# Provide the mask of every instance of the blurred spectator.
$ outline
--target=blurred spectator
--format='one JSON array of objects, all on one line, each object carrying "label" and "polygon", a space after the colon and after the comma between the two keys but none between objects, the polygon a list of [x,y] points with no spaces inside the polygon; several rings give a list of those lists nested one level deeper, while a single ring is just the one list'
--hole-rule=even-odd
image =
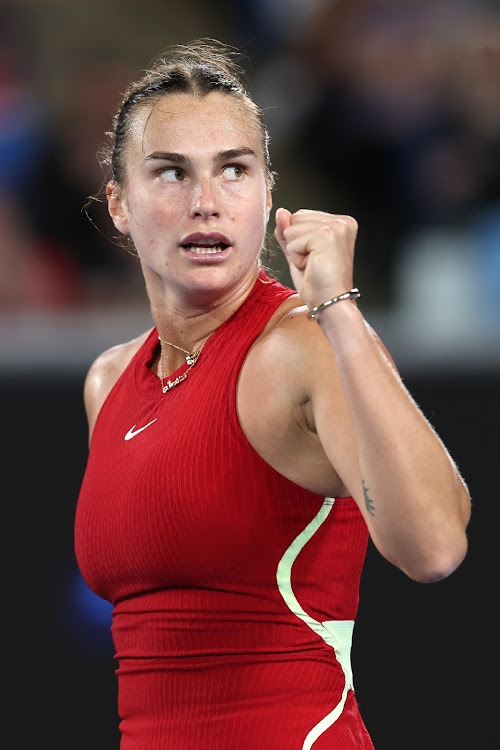
[{"label": "blurred spectator", "polygon": [[104,180],[97,154],[103,145],[106,131],[110,129],[118,92],[125,87],[129,74],[124,65],[96,54],[93,59],[79,59],[60,73],[59,87],[66,83],[63,112],[55,119],[53,103],[43,104],[37,92],[35,30],[18,11],[0,5],[0,305],[13,309],[32,308],[56,308],[100,302],[108,303],[128,292],[143,297],[133,260],[124,250],[113,245],[114,230],[109,219],[105,202],[91,201],[89,207],[90,221],[84,210],[87,197],[98,191]]},{"label": "blurred spectator", "polygon": [[[300,26],[282,24],[289,31],[259,67],[255,93],[260,104],[264,107],[278,157],[303,164],[296,200],[303,202],[316,183],[321,183],[323,210],[353,214],[360,222],[357,282],[368,292],[370,300],[386,307],[394,303],[394,280],[399,251],[420,228],[439,226],[456,228],[466,223],[485,202],[499,202],[500,168],[499,153],[500,101],[498,94],[500,17],[498,11],[466,0],[408,0],[398,3],[388,0],[328,0],[309,5],[309,15],[302,13]],[[262,9],[266,0],[260,0],[256,5]],[[276,5],[278,0],[269,0],[267,5]]]},{"label": "blurred spectator", "polygon": [[30,72],[31,68],[27,63],[25,53],[26,49],[31,49],[31,62],[36,56],[36,48],[31,37],[21,24],[20,19],[13,10],[0,6],[0,191],[7,192],[19,197],[28,192],[30,180],[37,168],[44,144],[46,118],[44,109],[35,94]]},{"label": "blurred spectator", "polygon": [[0,195],[0,307],[7,307],[16,310],[28,308],[59,308],[73,305],[81,301],[83,292],[78,274],[63,248],[42,243],[31,231],[20,206],[5,193]]},{"label": "blurred spectator", "polygon": [[[73,60],[63,77],[63,107],[53,131],[51,142],[44,156],[37,182],[37,199],[31,207],[38,234],[50,242],[64,248],[67,255],[78,270],[89,302],[108,302],[124,298],[127,293],[143,294],[134,260],[113,238],[117,235],[108,214],[104,186],[108,176],[100,167],[98,155],[105,143],[105,132],[109,130],[117,103],[117,93],[124,90],[130,72],[123,63],[97,54],[91,59]],[[100,192],[97,200],[87,198]]]},{"label": "blurred spectator", "polygon": [[36,57],[36,49],[28,30],[11,8],[0,7],[0,305],[15,308],[30,306],[41,307],[65,305],[80,297],[79,285],[73,269],[63,253],[58,254],[56,247],[46,247],[34,230],[29,206],[34,197],[33,189],[45,146],[46,130],[46,113],[35,93],[24,51],[31,49],[30,65]]}]

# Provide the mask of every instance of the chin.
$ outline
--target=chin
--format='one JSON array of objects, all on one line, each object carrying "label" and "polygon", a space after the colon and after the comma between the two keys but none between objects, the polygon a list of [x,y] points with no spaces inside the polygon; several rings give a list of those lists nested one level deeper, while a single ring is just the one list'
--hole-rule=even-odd
[{"label": "chin", "polygon": [[222,294],[233,288],[237,288],[244,284],[246,279],[255,276],[259,267],[256,262],[252,267],[235,269],[223,264],[205,265],[204,267],[195,269],[188,274],[183,285],[186,292],[199,293],[204,293],[213,295]]}]

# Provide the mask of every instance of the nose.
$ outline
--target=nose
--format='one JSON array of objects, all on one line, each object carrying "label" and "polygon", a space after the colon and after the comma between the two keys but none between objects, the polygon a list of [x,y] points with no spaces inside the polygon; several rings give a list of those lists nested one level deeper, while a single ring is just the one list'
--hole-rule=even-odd
[{"label": "nose", "polygon": [[190,212],[192,217],[197,217],[208,218],[219,215],[219,210],[216,187],[214,183],[214,178],[207,176],[203,176],[197,181],[193,189],[192,203]]}]

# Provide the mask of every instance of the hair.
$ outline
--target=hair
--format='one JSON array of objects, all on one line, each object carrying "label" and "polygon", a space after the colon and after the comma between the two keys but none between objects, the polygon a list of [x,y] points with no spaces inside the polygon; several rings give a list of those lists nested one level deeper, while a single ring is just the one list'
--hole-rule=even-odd
[{"label": "hair", "polygon": [[150,104],[155,105],[161,98],[170,94],[187,94],[201,98],[215,91],[230,96],[240,101],[249,113],[259,131],[269,186],[274,187],[275,175],[271,169],[269,150],[269,135],[264,122],[262,111],[254,101],[243,84],[243,70],[236,60],[240,53],[234,48],[212,39],[194,40],[186,45],[174,45],[166,50],[139,79],[128,86],[118,111],[113,119],[113,130],[108,134],[109,142],[101,154],[101,163],[111,169],[111,178],[120,190],[126,183],[126,162],[125,153],[134,117],[139,110]]}]

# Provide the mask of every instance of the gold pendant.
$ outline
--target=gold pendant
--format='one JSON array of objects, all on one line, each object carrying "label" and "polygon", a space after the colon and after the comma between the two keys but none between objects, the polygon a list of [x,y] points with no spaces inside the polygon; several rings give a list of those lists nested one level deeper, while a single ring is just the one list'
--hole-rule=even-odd
[{"label": "gold pendant", "polygon": [[186,379],[188,372],[188,370],[172,381],[169,378],[166,383],[167,384],[162,383],[162,389],[163,393],[166,393],[173,388]]}]

